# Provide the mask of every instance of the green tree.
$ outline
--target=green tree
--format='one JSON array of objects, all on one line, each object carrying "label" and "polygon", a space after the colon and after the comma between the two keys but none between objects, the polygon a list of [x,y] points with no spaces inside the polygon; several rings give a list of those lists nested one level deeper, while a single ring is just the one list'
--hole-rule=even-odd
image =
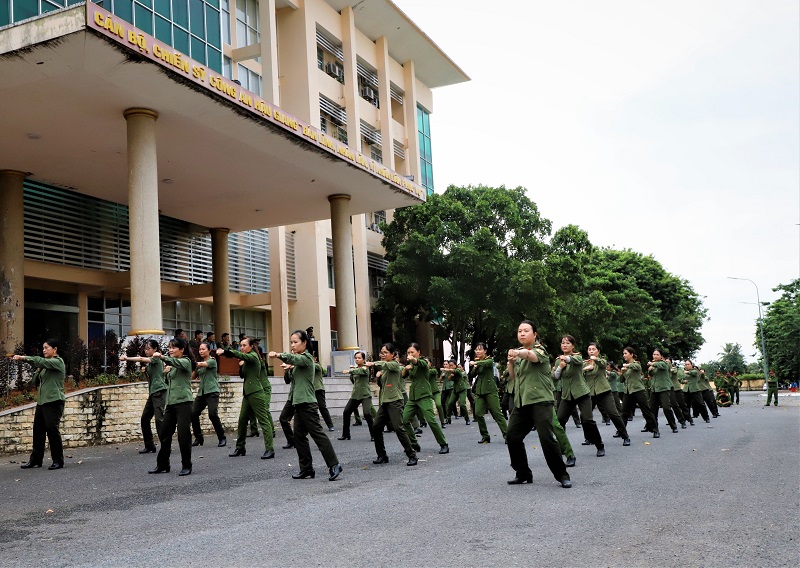
[{"label": "green tree", "polygon": [[[800,381],[800,279],[796,279],[788,284],[778,286],[773,290],[782,292],[781,297],[769,306],[763,320],[764,332],[768,362],[770,367],[780,379],[787,381]],[[761,351],[761,342],[757,325],[754,345]]]},{"label": "green tree", "polygon": [[720,355],[719,364],[719,370],[723,373],[734,373],[743,374],[746,370],[746,365],[741,350],[741,345],[737,343],[726,343]]}]

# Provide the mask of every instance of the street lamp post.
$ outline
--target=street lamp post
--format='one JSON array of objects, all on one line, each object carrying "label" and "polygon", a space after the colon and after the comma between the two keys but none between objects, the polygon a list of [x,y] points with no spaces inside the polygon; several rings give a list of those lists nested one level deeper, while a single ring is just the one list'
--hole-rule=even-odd
[{"label": "street lamp post", "polygon": [[756,289],[759,320],[758,319],[761,343],[765,381],[767,383],[769,379],[767,355],[763,327],[762,305],[760,299],[760,295],[756,283],[750,279],[734,277],[727,277],[728,279],[748,281],[753,284]]}]

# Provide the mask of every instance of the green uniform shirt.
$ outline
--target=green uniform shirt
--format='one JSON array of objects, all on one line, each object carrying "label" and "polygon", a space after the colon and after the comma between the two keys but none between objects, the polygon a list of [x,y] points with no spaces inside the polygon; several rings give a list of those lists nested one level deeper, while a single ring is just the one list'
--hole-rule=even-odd
[{"label": "green uniform shirt", "polygon": [[152,358],[145,368],[145,374],[148,378],[149,386],[149,395],[168,389],[165,380],[163,371],[164,365],[160,359]]},{"label": "green uniform shirt", "polygon": [[591,396],[595,396],[607,392],[611,392],[611,386],[608,381],[605,368],[607,363],[604,359],[599,358],[593,361],[593,368],[583,367],[583,375]]},{"label": "green uniform shirt", "polygon": [[263,387],[260,380],[261,368],[261,358],[255,348],[248,353],[225,348],[225,353],[245,362],[242,368],[243,384],[243,394],[247,396],[257,392],[263,392]]},{"label": "green uniform shirt", "polygon": [[191,383],[192,374],[191,361],[188,357],[184,357],[176,358],[168,356],[163,356],[164,363],[171,366],[172,370],[169,376],[169,380],[166,405],[172,405],[187,402],[191,402],[193,398]]},{"label": "green uniform shirt", "polygon": [[562,369],[561,373],[562,399],[567,400],[574,400],[582,396],[589,394],[589,389],[583,377],[583,358],[578,354],[574,354],[570,356],[570,362]]},{"label": "green uniform shirt", "polygon": [[217,369],[217,362],[212,356],[206,362],[208,366],[207,367],[199,366],[197,368],[197,374],[200,381],[198,392],[198,396],[221,392],[218,380]]},{"label": "green uniform shirt", "polygon": [[487,357],[481,360],[473,361],[470,371],[470,377],[476,377],[474,384],[474,393],[479,396],[493,393],[497,393],[497,386],[495,382],[494,373],[495,364],[493,359]]},{"label": "green uniform shirt", "polygon": [[699,384],[699,374],[697,370],[693,369],[684,373],[687,378],[687,391],[691,393],[698,392],[702,390]]},{"label": "green uniform shirt", "polygon": [[405,390],[405,382],[401,375],[401,365],[395,361],[378,361],[373,364],[381,371],[380,382],[381,386],[379,398],[379,404],[399,400],[403,400],[403,394]]},{"label": "green uniform shirt", "polygon": [[314,378],[313,382],[314,390],[316,391],[320,390],[325,391],[325,388],[323,380],[324,371],[322,367],[319,363],[315,362],[314,365]]},{"label": "green uniform shirt", "polygon": [[436,395],[436,394],[440,393],[439,386],[438,377],[438,373],[436,369],[429,367],[428,378],[431,390],[432,395]]},{"label": "green uniform shirt", "polygon": [[357,367],[350,370],[350,379],[353,384],[353,387],[350,398],[353,400],[361,400],[365,398],[371,398],[371,392],[369,386],[369,381],[370,373],[368,367]]},{"label": "green uniform shirt", "polygon": [[653,362],[652,369],[652,382],[651,382],[653,390],[657,393],[672,390],[672,383],[670,375],[670,365],[665,361],[662,360]]},{"label": "green uniform shirt", "polygon": [[26,356],[26,361],[37,369],[34,375],[34,382],[38,387],[37,400],[37,404],[41,405],[60,400],[65,400],[65,390],[64,383],[66,375],[65,365],[63,359],[58,356],[47,358],[35,356]]},{"label": "green uniform shirt", "polygon": [[531,404],[547,402],[554,403],[552,380],[549,357],[544,347],[539,344],[535,344],[532,349],[537,355],[540,361],[535,362],[518,358],[514,360],[514,379],[509,381],[514,383],[514,400],[515,408]]},{"label": "green uniform shirt", "polygon": [[410,401],[415,401],[432,397],[428,374],[429,367],[428,362],[424,359],[418,359],[416,363],[410,363],[412,367],[407,373],[410,380],[410,387],[408,395]]},{"label": "green uniform shirt", "polygon": [[267,394],[271,394],[271,383],[269,377],[268,368],[266,362],[259,356],[260,363],[259,380],[263,390]]},{"label": "green uniform shirt", "polygon": [[453,376],[453,371],[443,371],[441,377],[442,375],[442,390],[444,391],[453,389],[454,385],[452,378]]},{"label": "green uniform shirt", "polygon": [[645,388],[642,378],[642,371],[641,364],[636,361],[632,361],[622,374],[622,380],[625,385],[625,394],[630,394],[644,390]]},{"label": "green uniform shirt", "polygon": [[705,391],[711,389],[709,381],[705,373],[701,373],[698,371],[698,381],[697,383],[700,391]]},{"label": "green uniform shirt", "polygon": [[307,350],[300,354],[295,354],[286,352],[279,355],[279,358],[283,361],[294,366],[292,373],[292,405],[307,403],[317,404],[314,386],[315,364],[312,355]]},{"label": "green uniform shirt", "polygon": [[459,369],[454,369],[454,384],[453,389],[456,394],[460,393],[468,389],[469,385],[465,374]]},{"label": "green uniform shirt", "polygon": [[678,370],[676,366],[670,366],[670,378],[672,385],[673,390],[677,391],[681,391],[681,385],[678,374]]},{"label": "green uniform shirt", "polygon": [[612,392],[616,393],[621,392],[622,387],[619,381],[619,375],[613,371],[609,371],[607,374],[607,380],[610,386]]}]

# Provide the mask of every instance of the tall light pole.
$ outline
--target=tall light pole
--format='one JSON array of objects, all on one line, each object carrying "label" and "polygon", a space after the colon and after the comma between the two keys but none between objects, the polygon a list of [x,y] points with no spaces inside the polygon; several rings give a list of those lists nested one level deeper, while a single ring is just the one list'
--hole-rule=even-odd
[{"label": "tall light pole", "polygon": [[761,342],[762,355],[765,380],[767,383],[769,379],[767,355],[764,335],[763,326],[762,305],[760,299],[760,295],[756,283],[750,279],[734,277],[727,277],[728,279],[748,281],[752,283],[756,289],[759,318],[758,322],[759,326]]}]

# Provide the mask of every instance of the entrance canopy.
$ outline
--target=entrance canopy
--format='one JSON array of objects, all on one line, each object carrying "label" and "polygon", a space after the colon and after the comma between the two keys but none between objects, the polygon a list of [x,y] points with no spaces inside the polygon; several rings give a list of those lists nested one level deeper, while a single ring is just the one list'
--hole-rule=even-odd
[{"label": "entrance canopy", "polygon": [[28,172],[35,179],[71,188],[79,192],[123,204],[128,202],[125,109],[136,107],[156,110],[159,193],[157,206],[162,214],[208,227],[228,227],[231,232],[331,218],[329,194],[349,194],[351,215],[417,204],[425,200],[425,189],[287,113],[98,7],[91,3],[54,13],[0,31],[0,119],[1,167]]}]

